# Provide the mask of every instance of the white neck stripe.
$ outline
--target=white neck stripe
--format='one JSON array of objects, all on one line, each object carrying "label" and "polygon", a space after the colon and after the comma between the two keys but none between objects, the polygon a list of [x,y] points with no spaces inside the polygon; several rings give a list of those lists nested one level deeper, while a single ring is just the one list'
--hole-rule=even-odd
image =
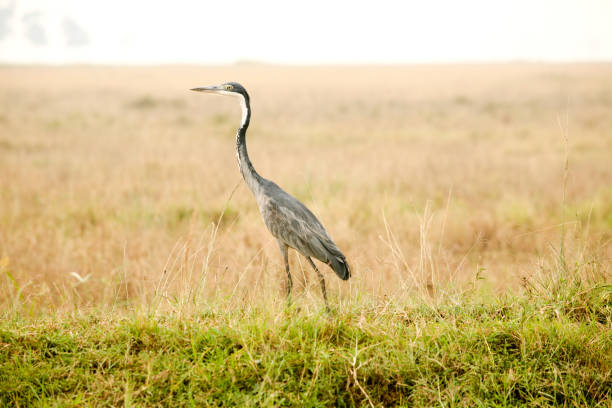
[{"label": "white neck stripe", "polygon": [[242,127],[245,125],[248,113],[248,112],[245,99],[243,95],[239,94],[235,94],[239,96],[242,113],[241,126]]}]

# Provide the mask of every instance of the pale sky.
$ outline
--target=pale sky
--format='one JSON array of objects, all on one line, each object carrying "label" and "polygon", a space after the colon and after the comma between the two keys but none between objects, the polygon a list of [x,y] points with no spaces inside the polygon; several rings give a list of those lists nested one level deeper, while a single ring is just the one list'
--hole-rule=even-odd
[{"label": "pale sky", "polygon": [[612,61],[612,0],[543,0],[387,1],[383,0],[357,1],[310,0],[301,2],[240,0],[221,1],[37,0],[0,0],[0,63],[45,63],[54,64],[77,63],[132,64],[185,63],[232,63],[245,60],[274,63],[302,64],[401,63],[509,61]]}]

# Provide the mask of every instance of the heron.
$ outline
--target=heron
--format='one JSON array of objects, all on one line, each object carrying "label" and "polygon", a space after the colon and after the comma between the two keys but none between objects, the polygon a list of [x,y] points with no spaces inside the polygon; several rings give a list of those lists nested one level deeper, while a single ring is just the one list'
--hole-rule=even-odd
[{"label": "heron", "polygon": [[314,258],[330,266],[340,279],[348,280],[351,275],[350,267],[345,257],[321,223],[311,211],[297,199],[286,192],[275,183],[260,176],[253,166],[247,151],[246,140],[246,133],[251,117],[250,97],[245,88],[237,82],[228,82],[220,85],[191,88],[192,91],[202,92],[235,97],[239,100],[242,111],[241,122],[236,135],[236,146],[239,169],[245,182],[255,197],[260,213],[267,228],[276,239],[282,255],[287,276],[287,297],[290,301],[293,284],[288,259],[288,249],[292,248],[303,255],[314,270],[318,276],[326,308],[329,309],[325,280],[323,275],[312,260]]}]

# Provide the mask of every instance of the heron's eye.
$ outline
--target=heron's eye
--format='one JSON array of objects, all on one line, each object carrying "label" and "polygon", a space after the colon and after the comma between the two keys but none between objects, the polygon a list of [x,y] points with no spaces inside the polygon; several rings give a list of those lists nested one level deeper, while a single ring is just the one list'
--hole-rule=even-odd
[{"label": "heron's eye", "polygon": [[229,85],[225,85],[225,90],[230,91],[233,89],[233,86],[228,84]]}]

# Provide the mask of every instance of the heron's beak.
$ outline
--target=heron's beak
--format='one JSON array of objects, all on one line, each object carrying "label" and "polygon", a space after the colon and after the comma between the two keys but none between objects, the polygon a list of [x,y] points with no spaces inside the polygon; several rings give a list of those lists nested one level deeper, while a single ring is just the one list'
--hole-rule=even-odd
[{"label": "heron's beak", "polygon": [[221,88],[223,87],[217,86],[209,86],[205,87],[199,87],[190,89],[193,91],[202,92],[212,93],[216,93],[224,89]]}]

